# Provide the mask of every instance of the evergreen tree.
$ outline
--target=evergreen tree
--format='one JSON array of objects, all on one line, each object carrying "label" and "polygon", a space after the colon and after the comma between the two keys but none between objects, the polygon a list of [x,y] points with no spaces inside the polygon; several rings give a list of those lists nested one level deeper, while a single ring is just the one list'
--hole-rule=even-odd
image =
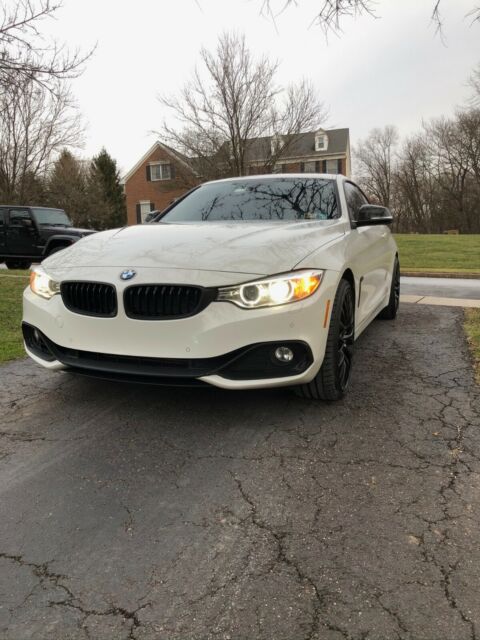
[{"label": "evergreen tree", "polygon": [[92,227],[90,212],[90,199],[87,187],[87,177],[84,164],[68,150],[64,149],[55,162],[49,176],[47,185],[49,206],[61,208],[65,210],[75,225],[85,227]]},{"label": "evergreen tree", "polygon": [[127,219],[125,198],[116,161],[107,152],[104,147],[98,155],[91,160],[89,180],[91,192],[97,197],[95,199],[99,205],[101,200],[103,205],[102,228],[113,228],[125,225]]}]

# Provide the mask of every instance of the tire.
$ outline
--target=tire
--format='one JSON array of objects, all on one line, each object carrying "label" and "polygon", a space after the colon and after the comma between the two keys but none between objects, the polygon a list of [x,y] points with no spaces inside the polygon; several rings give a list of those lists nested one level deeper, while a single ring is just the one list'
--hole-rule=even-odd
[{"label": "tire", "polygon": [[395,319],[399,308],[400,292],[400,266],[398,258],[396,256],[394,264],[390,294],[388,305],[379,313],[378,318],[382,319],[391,320]]},{"label": "tire", "polygon": [[48,251],[47,256],[48,257],[66,248],[70,245],[57,245],[59,246],[55,246]]},{"label": "tire", "polygon": [[344,396],[348,387],[353,360],[354,326],[355,308],[353,291],[350,283],[345,280],[341,280],[336,293],[331,316],[324,359],[321,367],[317,375],[310,383],[304,384],[295,388],[296,395],[307,399],[331,401],[338,400]]},{"label": "tire", "polygon": [[31,262],[29,261],[24,260],[6,259],[5,263],[8,269],[27,269],[31,266]]}]

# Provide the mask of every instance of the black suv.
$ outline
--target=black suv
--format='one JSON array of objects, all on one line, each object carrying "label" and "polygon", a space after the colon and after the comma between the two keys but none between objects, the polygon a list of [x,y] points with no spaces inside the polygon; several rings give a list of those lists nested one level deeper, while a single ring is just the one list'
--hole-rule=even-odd
[{"label": "black suv", "polygon": [[32,262],[39,262],[46,257],[69,246],[84,236],[96,232],[91,230],[74,228],[69,218],[63,210],[53,208],[0,205],[0,263],[4,261],[9,269],[22,268],[28,268]]}]

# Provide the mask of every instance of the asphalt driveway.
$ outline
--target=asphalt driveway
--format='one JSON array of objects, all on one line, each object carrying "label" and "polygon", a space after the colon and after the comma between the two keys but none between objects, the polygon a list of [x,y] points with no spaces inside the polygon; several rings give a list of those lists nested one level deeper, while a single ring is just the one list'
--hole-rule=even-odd
[{"label": "asphalt driveway", "polygon": [[130,386],[47,373],[25,360],[0,367],[0,636],[3,640],[244,639],[333,640],[352,639],[471,640],[480,636],[480,396],[474,385],[459,309],[404,305],[396,323],[376,321],[357,344],[356,369],[349,397],[339,404],[313,404],[281,391],[240,393]]}]

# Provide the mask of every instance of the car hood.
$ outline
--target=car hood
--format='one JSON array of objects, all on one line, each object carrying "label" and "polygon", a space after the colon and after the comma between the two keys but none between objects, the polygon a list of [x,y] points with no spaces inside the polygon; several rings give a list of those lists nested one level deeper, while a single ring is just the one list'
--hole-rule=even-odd
[{"label": "car hood", "polygon": [[45,266],[56,270],[84,267],[157,268],[221,271],[260,275],[264,275],[286,271],[292,268],[310,253],[344,233],[343,224],[336,220],[331,221],[285,222],[228,222],[166,223],[139,225],[97,233],[81,240],[70,248],[49,258],[44,262]]}]

